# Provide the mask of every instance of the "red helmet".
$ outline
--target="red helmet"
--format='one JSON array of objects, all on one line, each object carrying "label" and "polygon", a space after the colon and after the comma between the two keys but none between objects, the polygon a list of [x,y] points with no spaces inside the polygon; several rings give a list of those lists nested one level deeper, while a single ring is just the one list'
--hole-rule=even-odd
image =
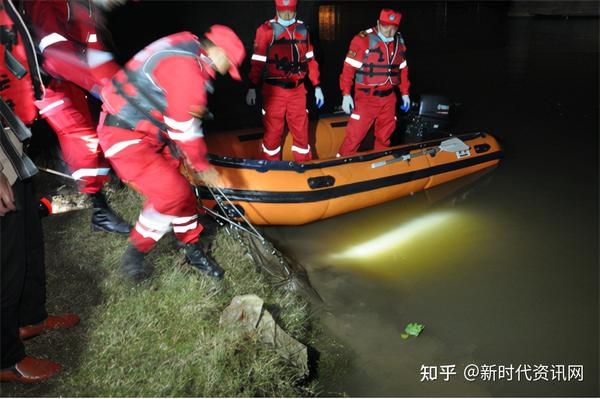
[{"label": "red helmet", "polygon": [[279,11],[295,11],[296,9],[297,4],[297,0],[275,0],[276,10]]},{"label": "red helmet", "polygon": [[398,12],[390,9],[382,9],[380,13],[379,20],[382,23],[390,25],[394,25],[399,26],[402,15]]},{"label": "red helmet", "polygon": [[233,79],[242,80],[238,68],[244,60],[245,54],[245,49],[243,43],[233,30],[226,26],[222,25],[213,25],[205,35],[206,38],[211,41],[214,45],[223,49],[229,60],[231,65],[229,72]]}]

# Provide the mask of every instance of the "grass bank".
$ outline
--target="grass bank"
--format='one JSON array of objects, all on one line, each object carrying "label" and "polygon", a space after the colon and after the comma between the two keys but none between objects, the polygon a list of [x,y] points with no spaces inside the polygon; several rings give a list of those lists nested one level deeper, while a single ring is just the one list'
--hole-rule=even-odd
[{"label": "grass bank", "polygon": [[[186,265],[183,254],[175,245],[174,238],[165,237],[147,259],[155,266],[154,278],[138,286],[123,279],[119,272],[120,256],[127,244],[126,238],[110,234],[92,232],[89,225],[90,211],[86,210],[49,217],[44,222],[46,238],[48,286],[48,310],[53,313],[72,311],[82,316],[82,324],[71,330],[47,333],[26,343],[30,355],[49,358],[64,364],[64,369],[58,377],[39,385],[2,384],[2,396],[124,396],[128,397],[187,396],[314,396],[319,394],[319,380],[333,376],[343,360],[338,347],[330,341],[325,341],[316,319],[306,301],[298,295],[273,287],[256,269],[239,244],[222,231],[216,232],[212,246],[213,257],[227,270],[223,282],[215,282]],[[272,349],[258,342],[257,338],[242,332],[219,327],[219,316],[235,295],[255,294],[261,297],[279,325],[289,334],[309,347],[312,370],[309,378],[299,378],[293,368]],[[111,203],[117,211],[133,222],[137,216],[141,199],[131,191],[126,189],[115,192],[111,197]]]}]

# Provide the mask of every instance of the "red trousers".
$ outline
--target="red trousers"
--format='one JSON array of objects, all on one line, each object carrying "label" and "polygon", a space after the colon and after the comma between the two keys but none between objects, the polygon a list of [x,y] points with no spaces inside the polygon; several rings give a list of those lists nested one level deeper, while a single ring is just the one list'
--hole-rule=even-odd
[{"label": "red trousers", "polygon": [[270,160],[279,160],[281,156],[282,136],[284,132],[284,125],[286,121],[293,138],[292,151],[296,162],[304,162],[312,159],[308,135],[308,111],[306,107],[306,90],[303,84],[295,88],[289,89],[264,83],[263,88],[263,124],[265,129],[262,147],[263,159]]},{"label": "red trousers", "polygon": [[145,197],[145,203],[135,226],[130,235],[130,241],[140,252],[148,253],[163,235],[172,229],[179,241],[185,244],[197,242],[203,227],[197,220],[198,208],[195,196],[189,183],[179,171],[179,161],[170,156],[169,151],[162,151],[155,132],[135,131],[104,125],[102,116],[99,132],[100,144],[117,175]]},{"label": "red trousers", "polygon": [[91,194],[99,191],[108,178],[109,167],[98,145],[98,135],[88,106],[86,93],[80,88],[74,84],[66,81],[53,80],[46,89],[44,98],[36,103],[40,114],[49,124],[57,134],[65,162],[70,169],[73,177],[78,180],[80,191]]},{"label": "red trousers", "polygon": [[342,156],[347,156],[355,153],[371,127],[375,121],[374,132],[375,139],[374,150],[381,150],[389,147],[390,142],[390,138],[396,127],[396,96],[394,92],[389,95],[384,97],[375,96],[356,90],[354,99],[355,103],[355,108],[350,117],[346,130],[346,136],[338,152]]}]

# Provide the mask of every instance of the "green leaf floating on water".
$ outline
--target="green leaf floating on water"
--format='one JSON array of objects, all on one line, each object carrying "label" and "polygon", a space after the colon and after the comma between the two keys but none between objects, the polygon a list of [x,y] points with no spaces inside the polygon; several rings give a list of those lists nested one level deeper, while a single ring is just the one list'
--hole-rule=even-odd
[{"label": "green leaf floating on water", "polygon": [[417,323],[409,323],[405,328],[405,334],[401,334],[402,339],[406,339],[410,336],[418,337],[425,327],[424,325]]}]

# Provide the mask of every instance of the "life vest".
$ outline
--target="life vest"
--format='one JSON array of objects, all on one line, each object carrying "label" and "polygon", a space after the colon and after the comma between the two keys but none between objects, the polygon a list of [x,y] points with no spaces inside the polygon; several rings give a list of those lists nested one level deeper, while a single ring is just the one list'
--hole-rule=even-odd
[{"label": "life vest", "polygon": [[362,33],[368,37],[368,49],[365,51],[362,65],[356,73],[356,82],[363,85],[372,86],[379,86],[388,82],[395,86],[400,84],[400,69],[405,67],[406,63],[404,57],[406,48],[403,40],[399,32],[395,36],[393,53],[390,56],[388,44],[383,42],[372,28]]},{"label": "life vest", "polygon": [[43,97],[44,90],[41,79],[33,42],[20,15],[12,3],[8,0],[2,0],[0,4],[0,96],[13,110],[23,123],[30,124],[36,119],[37,111],[34,101]]},{"label": "life vest", "polygon": [[302,79],[306,74],[308,67],[307,63],[310,56],[306,57],[309,51],[308,33],[305,24],[299,21],[291,27],[287,28],[276,22],[276,19],[269,22],[273,32],[273,38],[267,50],[267,59],[266,78],[292,78],[293,80]]},{"label": "life vest", "polygon": [[[130,129],[135,129],[140,121],[148,121],[164,132],[167,128],[162,118],[167,106],[166,99],[163,89],[152,80],[153,72],[159,61],[172,56],[188,56],[196,59],[204,57],[201,53],[201,46],[196,36],[188,32],[180,32],[155,41],[138,53],[126,64],[124,68],[113,77],[110,84],[102,93],[115,91],[107,95],[105,103],[111,114],[117,117],[123,123],[119,126]],[[123,104],[118,109],[114,109],[114,104]],[[199,60],[199,71],[204,68]]]}]

